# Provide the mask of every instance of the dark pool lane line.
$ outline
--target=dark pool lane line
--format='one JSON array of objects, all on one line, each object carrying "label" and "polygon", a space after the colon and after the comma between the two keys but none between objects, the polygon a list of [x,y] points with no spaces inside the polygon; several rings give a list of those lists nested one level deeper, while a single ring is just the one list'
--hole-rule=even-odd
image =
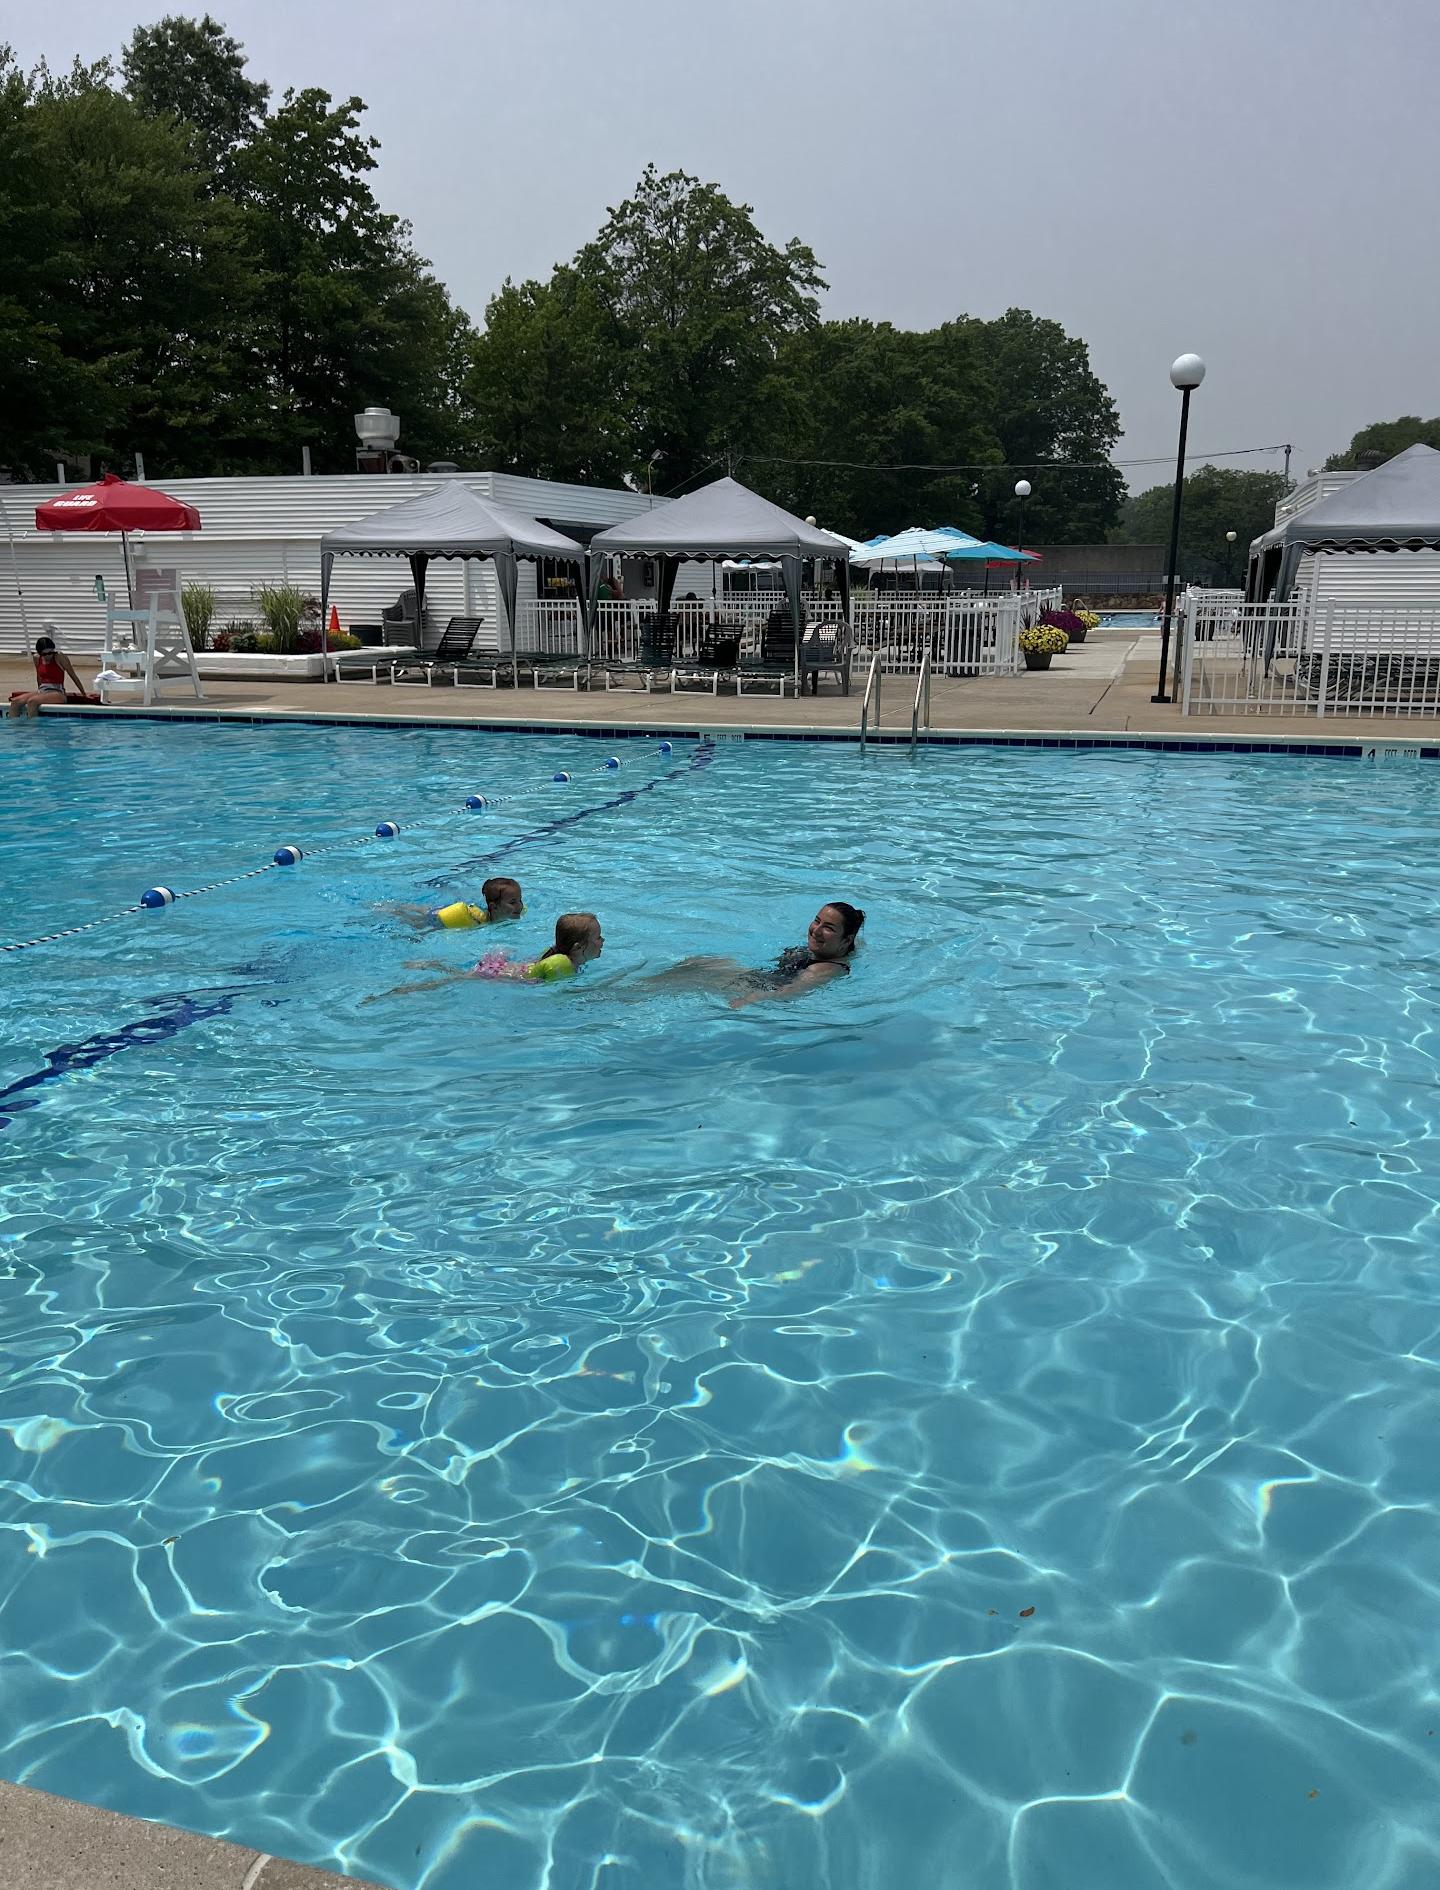
[{"label": "dark pool lane line", "polygon": [[445,873],[426,882],[431,888],[445,888],[451,884],[455,875],[490,865],[520,848],[555,835],[593,816],[628,805],[661,786],[689,777],[707,767],[715,757],[715,743],[702,740],[688,761],[670,769],[635,788],[624,790],[612,798],[579,809],[548,822],[538,828],[513,838],[490,852],[472,859],[459,862]]},{"label": "dark pool lane line", "polygon": [[197,993],[178,993],[149,1000],[158,1008],[118,1030],[98,1033],[74,1043],[63,1044],[45,1052],[45,1067],[31,1072],[0,1089],[0,1130],[9,1127],[16,1114],[39,1107],[42,1097],[35,1092],[76,1072],[87,1070],[127,1050],[159,1043],[202,1021],[229,1012],[237,1000],[266,987],[273,980],[267,979],[258,982],[210,989]]}]

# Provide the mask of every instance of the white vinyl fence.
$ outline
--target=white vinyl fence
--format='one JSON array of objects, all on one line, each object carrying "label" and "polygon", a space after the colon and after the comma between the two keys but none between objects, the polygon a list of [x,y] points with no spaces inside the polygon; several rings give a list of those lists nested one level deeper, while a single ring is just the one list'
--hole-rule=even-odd
[{"label": "white vinyl fence", "polygon": [[[904,594],[890,592],[853,597],[850,617],[856,665],[867,664],[877,652],[885,673],[917,673],[928,649],[934,674],[952,676],[1016,673],[1020,667],[1017,635],[1046,608],[1060,606],[1059,590],[1018,593]],[[784,592],[729,594],[717,603],[679,600],[670,607],[677,661],[694,660],[707,638],[739,637],[742,657],[759,655],[766,623],[775,612],[789,613]],[[573,655],[585,648],[579,605],[573,600],[523,603],[517,629],[517,648],[522,652]],[[643,625],[654,618],[654,601],[645,599],[600,601],[588,653],[597,663],[639,661]],[[803,599],[809,623],[839,622],[843,614],[839,597],[809,593]]]},{"label": "white vinyl fence", "polygon": [[1316,602],[1308,592],[1283,604],[1251,604],[1230,593],[1187,591],[1176,632],[1182,637],[1182,713],[1189,715],[1379,715],[1440,713],[1440,608],[1411,604],[1379,605]]}]

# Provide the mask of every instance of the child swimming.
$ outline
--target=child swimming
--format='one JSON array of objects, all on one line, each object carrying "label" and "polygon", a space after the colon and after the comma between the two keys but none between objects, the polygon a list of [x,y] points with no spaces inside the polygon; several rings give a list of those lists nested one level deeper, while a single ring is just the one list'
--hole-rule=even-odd
[{"label": "child swimming", "polygon": [[[556,922],[553,942],[540,956],[530,960],[512,960],[501,950],[489,951],[473,966],[467,969],[446,968],[432,961],[415,961],[413,969],[437,969],[442,975],[399,987],[375,996],[392,996],[438,988],[459,979],[546,983],[573,977],[587,964],[601,957],[604,942],[599,920],[593,913],[575,912],[562,914]],[[363,1002],[376,1001],[374,995]]]},{"label": "child swimming", "polygon": [[483,908],[460,900],[438,908],[407,904],[390,905],[383,910],[417,929],[463,929],[512,921],[522,916],[524,909],[522,890],[518,881],[512,878],[496,876],[486,880],[481,887]]},{"label": "child swimming", "polygon": [[537,959],[526,962],[509,960],[503,952],[487,952],[467,975],[488,979],[529,980],[547,982],[574,976],[587,964],[601,955],[604,943],[599,921],[592,913],[575,912],[562,915],[556,922],[554,941],[548,950]]}]

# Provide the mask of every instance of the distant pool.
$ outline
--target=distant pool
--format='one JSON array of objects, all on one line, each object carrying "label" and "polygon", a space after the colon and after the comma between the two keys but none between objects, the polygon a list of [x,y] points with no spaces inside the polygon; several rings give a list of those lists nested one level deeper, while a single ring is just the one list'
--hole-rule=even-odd
[{"label": "distant pool", "polygon": [[1162,614],[1154,610],[1103,612],[1100,620],[1105,627],[1130,627],[1141,628],[1158,626]]},{"label": "distant pool", "polygon": [[[1440,1630],[1437,976],[1439,772],[1316,760],[988,749],[903,754],[786,743],[622,744],[613,776],[596,741],[466,733],[134,724],[14,727],[0,741],[10,939],[259,866],[282,840],[307,848],[302,865],[0,960],[0,1288],[0,1775],[423,1890],[959,1890],[1412,1890],[1440,1879]],[[531,948],[567,906],[601,914],[607,953],[574,985],[540,991],[474,983],[368,1006],[418,956],[464,963],[475,936],[404,937],[376,905],[469,893],[491,869],[522,878]],[[804,1003],[732,1012],[719,997],[637,996],[635,976],[695,950],[768,960],[829,896],[869,909],[868,944],[852,978]],[[314,851],[397,818],[399,841]],[[458,803],[516,787],[534,792],[481,815]]]}]

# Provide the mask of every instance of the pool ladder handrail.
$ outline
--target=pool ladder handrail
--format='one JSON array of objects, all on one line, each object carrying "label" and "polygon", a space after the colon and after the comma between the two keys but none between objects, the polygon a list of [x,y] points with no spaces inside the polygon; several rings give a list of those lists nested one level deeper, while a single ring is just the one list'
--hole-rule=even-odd
[{"label": "pool ladder handrail", "polygon": [[872,658],[863,698],[860,722],[860,746],[863,753],[868,738],[870,709],[873,695],[876,730],[880,724],[881,702],[881,651],[876,651]]},{"label": "pool ladder handrail", "polygon": [[923,700],[924,720],[923,726],[928,730],[931,725],[931,651],[928,645],[924,652],[912,710],[910,751],[913,757],[917,746]]}]

